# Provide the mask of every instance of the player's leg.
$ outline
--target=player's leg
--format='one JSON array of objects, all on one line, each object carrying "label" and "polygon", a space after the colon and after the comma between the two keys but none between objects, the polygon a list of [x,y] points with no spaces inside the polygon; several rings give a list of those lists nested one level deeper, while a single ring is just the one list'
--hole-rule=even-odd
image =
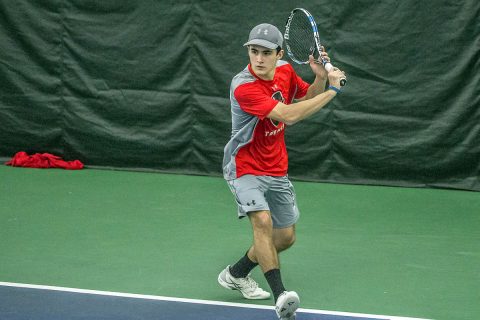
[{"label": "player's leg", "polygon": [[[266,299],[270,297],[269,293],[258,287],[258,285],[249,275],[253,268],[260,264],[262,270],[278,269],[278,259],[276,250],[273,244],[272,227],[272,223],[269,211],[264,210],[262,211],[256,211],[248,213],[253,229],[254,239],[254,244],[244,256],[233,266],[229,266],[221,272],[218,278],[219,283],[224,287],[240,291],[246,299]],[[280,294],[284,291],[283,285],[274,291]]]},{"label": "player's leg", "polygon": [[274,269],[278,269],[279,265],[277,252],[273,240],[273,225],[270,213],[269,211],[256,211],[254,212],[250,212],[249,215],[253,231],[253,244],[252,251],[254,259],[260,266],[264,273]]},{"label": "player's leg", "polygon": [[[272,232],[273,241],[277,254],[281,252],[290,248],[294,243],[296,239],[295,230],[295,225],[284,228],[273,228],[273,234]],[[241,270],[243,269],[243,273],[239,273],[239,275],[246,275],[252,271],[258,264],[258,262],[255,256],[255,249],[253,245],[249,249],[246,254],[236,265],[238,265],[238,269]]]},{"label": "player's leg", "polygon": [[[274,230],[270,212],[265,210],[249,212],[248,214],[253,230],[253,246],[248,250],[247,254],[243,257],[234,265],[229,270],[230,275],[239,278],[245,277],[257,264],[259,264],[267,279],[276,299],[285,289],[281,280],[279,269],[279,264],[277,250],[274,244],[273,235]],[[285,246],[285,236],[281,236],[278,232],[277,238],[280,245]]]},{"label": "player's leg", "polygon": [[[281,280],[277,250],[274,240],[274,228],[285,229],[281,231],[275,231],[279,251],[284,250],[293,244],[295,238],[294,225],[299,216],[299,212],[295,205],[293,187],[287,177],[259,177],[247,175],[229,182],[229,186],[237,201],[239,217],[249,216],[254,233],[254,244],[242,258],[234,266],[235,273],[240,269],[242,274],[251,271],[259,262],[275,297],[277,315],[282,319],[291,319],[299,303],[298,295],[292,291],[286,291]],[[270,295],[258,287],[257,283],[248,276],[244,278],[233,278],[230,273],[231,268],[229,266],[221,272],[218,278],[219,283],[224,287],[241,291],[244,297],[251,299],[261,299],[266,298]],[[274,218],[270,213],[269,209],[270,200],[274,204],[277,214]],[[254,288],[254,295],[248,292],[249,288]],[[271,195],[269,200],[267,194]]]},{"label": "player's leg", "polygon": [[284,228],[274,228],[273,231],[273,242],[275,247],[277,251],[277,253],[279,253],[290,248],[294,243],[296,239],[295,230],[295,225],[292,225],[292,226]]},{"label": "player's leg", "polygon": [[[236,278],[242,278],[247,277],[250,272],[259,264],[264,272],[273,269],[278,269],[278,262],[277,249],[273,241],[273,226],[269,210],[261,210],[259,211],[249,212],[248,214],[253,230],[253,241],[254,243],[243,257],[230,267],[229,271],[232,276]],[[277,236],[278,239],[282,239],[285,237]],[[279,243],[284,243],[283,242],[279,240]],[[258,252],[259,259],[256,252]]]},{"label": "player's leg", "polygon": [[[273,228],[272,233],[272,240],[278,253],[291,247],[295,241],[295,225],[298,220],[300,214],[296,204],[294,188],[287,176],[283,177],[272,177],[269,190],[266,195],[267,200],[269,204],[272,215]],[[295,319],[295,312],[299,305],[299,297],[295,291],[285,291],[276,296],[276,310],[277,314],[280,319]]]},{"label": "player's leg", "polygon": [[[252,245],[244,256],[233,265],[230,267],[229,271],[232,276],[236,278],[243,278],[247,277],[254,268],[258,265],[258,261],[255,255],[255,247],[256,246]],[[278,253],[288,249],[294,244],[295,240],[295,225],[292,226],[278,229],[279,228],[273,228],[272,234],[273,244],[277,253],[277,262],[278,260]]]},{"label": "player's leg", "polygon": [[[255,242],[258,242],[261,252],[265,251],[264,247],[268,247],[267,252],[266,260],[273,259],[273,266],[278,266],[278,259],[274,250],[274,245],[272,248],[273,226],[269,205],[265,196],[270,186],[271,181],[271,177],[246,175],[229,182],[230,188],[236,199],[238,207],[238,213],[239,217],[249,217],[253,229],[254,237],[254,243],[243,257],[234,265],[231,268],[232,275],[239,277],[246,277],[259,262],[255,256]],[[270,266],[271,262],[267,262],[266,267],[269,269],[274,268]]]},{"label": "player's leg", "polygon": [[[246,299],[266,299],[270,297],[269,293],[258,287],[258,285],[249,275],[252,270],[258,265],[251,248],[244,256],[232,266],[228,266],[218,275],[218,281],[223,287],[240,291]],[[263,216],[271,216],[268,212],[269,208],[264,195],[267,187],[262,178],[250,175],[246,175],[234,180],[228,182],[230,188],[236,199],[238,207],[238,214],[239,218],[247,217],[252,212],[264,212]],[[258,227],[258,232],[262,232]],[[270,231],[270,239],[271,237],[271,229]]]},{"label": "player's leg", "polygon": [[281,251],[286,249],[292,245],[295,239],[295,229],[294,224],[281,228],[273,228],[273,222],[269,211],[250,212],[249,217],[252,224],[254,239],[254,245],[248,252],[252,251],[254,258],[260,265],[267,281],[273,293],[275,301],[277,314],[280,319],[295,319],[295,311],[298,307],[299,303],[299,298],[296,292],[286,290],[282,281],[277,250]]},{"label": "player's leg", "polygon": [[[299,299],[298,294],[294,291],[286,291],[285,289],[279,293],[281,294],[277,293],[275,297],[276,305],[276,310],[278,317],[282,320],[286,320],[295,319],[295,312],[299,305]],[[295,240],[295,225],[290,226],[282,228],[274,228],[272,234],[272,238],[273,242],[278,254],[283,251],[288,249],[294,244]],[[280,272],[278,272],[278,276],[280,277]]]},{"label": "player's leg", "polygon": [[[281,280],[278,253],[287,249],[292,246],[295,241],[295,225],[299,216],[299,211],[295,202],[295,192],[291,183],[287,177],[263,177],[255,179],[262,182],[265,187],[261,191],[267,190],[264,193],[268,206],[272,208],[272,213],[268,210],[261,210],[249,212],[248,215],[252,225],[254,238],[254,243],[245,256],[236,263],[231,269],[232,273],[238,276],[244,276],[250,272],[259,263],[268,281],[276,300],[285,289]],[[251,193],[247,199],[253,198]]]}]

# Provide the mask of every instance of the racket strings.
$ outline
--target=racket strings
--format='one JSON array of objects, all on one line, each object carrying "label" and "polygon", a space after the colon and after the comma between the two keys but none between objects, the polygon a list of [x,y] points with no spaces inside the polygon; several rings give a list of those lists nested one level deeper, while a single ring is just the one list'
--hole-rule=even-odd
[{"label": "racket strings", "polygon": [[313,31],[312,26],[307,16],[302,13],[297,13],[299,14],[294,14],[290,22],[289,31],[289,36],[286,42],[288,45],[290,55],[292,55],[294,59],[304,63],[309,60],[309,55],[315,51],[315,44],[314,35]]}]

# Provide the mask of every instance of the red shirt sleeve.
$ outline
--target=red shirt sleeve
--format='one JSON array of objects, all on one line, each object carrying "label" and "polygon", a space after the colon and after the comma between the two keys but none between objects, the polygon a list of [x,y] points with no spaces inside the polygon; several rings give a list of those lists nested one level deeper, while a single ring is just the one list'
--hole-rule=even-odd
[{"label": "red shirt sleeve", "polygon": [[267,116],[273,109],[277,105],[279,101],[272,98],[266,93],[259,88],[254,86],[244,85],[240,85],[234,92],[235,98],[239,104],[240,108],[244,111],[248,113],[258,117],[262,120],[267,117]]}]

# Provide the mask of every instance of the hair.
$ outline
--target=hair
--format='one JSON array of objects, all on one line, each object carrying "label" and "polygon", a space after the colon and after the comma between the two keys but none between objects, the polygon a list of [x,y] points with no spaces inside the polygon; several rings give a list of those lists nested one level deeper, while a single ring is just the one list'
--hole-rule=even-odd
[{"label": "hair", "polygon": [[[276,50],[276,54],[278,55],[282,49],[282,47],[278,46],[277,47],[275,50]],[[250,45],[248,45],[247,47],[249,50],[250,46]]]}]

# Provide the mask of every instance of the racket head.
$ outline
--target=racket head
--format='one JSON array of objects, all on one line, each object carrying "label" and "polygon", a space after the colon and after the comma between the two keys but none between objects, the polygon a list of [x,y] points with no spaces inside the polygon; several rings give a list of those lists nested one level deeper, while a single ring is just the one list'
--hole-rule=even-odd
[{"label": "racket head", "polygon": [[308,64],[310,55],[314,55],[315,51],[320,52],[321,50],[320,39],[318,33],[317,25],[312,15],[306,10],[302,8],[296,8],[291,11],[286,24],[284,36],[285,46],[288,56],[295,62],[299,64]]},{"label": "racket head", "polygon": [[[320,41],[317,25],[313,16],[306,10],[302,8],[295,8],[291,12],[286,24],[284,35],[284,41],[286,50],[289,57],[295,62],[299,64],[308,64],[310,55],[314,55],[316,51],[319,55],[317,63],[322,63],[328,73],[335,69],[332,64],[328,61],[320,54],[323,50]],[[346,78],[340,80],[341,87],[346,84]]]}]

